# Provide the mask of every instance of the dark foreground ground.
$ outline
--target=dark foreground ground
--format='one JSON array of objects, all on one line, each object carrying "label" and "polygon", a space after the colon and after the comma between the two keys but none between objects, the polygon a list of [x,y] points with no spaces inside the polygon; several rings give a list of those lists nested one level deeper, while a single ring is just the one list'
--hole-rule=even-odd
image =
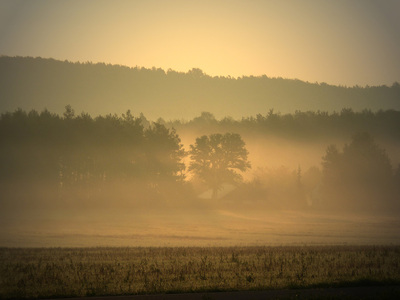
[{"label": "dark foreground ground", "polygon": [[301,289],[268,290],[266,291],[248,291],[226,292],[194,293],[171,294],[151,295],[122,296],[96,297],[66,298],[62,299],[58,298],[57,300],[65,300],[69,299],[78,300],[187,300],[240,300],[283,299],[400,299],[400,285],[394,286],[382,286],[360,287],[325,288]]},{"label": "dark foreground ground", "polygon": [[[283,246],[278,247],[195,247],[77,248],[0,248],[0,299],[23,299],[68,298],[93,300],[100,299],[108,300],[141,299],[319,299],[400,299],[400,246]],[[149,295],[145,296],[104,297],[104,295]]]}]

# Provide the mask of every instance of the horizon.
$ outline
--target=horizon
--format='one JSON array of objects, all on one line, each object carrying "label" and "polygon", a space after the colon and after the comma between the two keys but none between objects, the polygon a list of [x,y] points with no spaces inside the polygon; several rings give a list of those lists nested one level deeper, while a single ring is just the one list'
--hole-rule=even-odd
[{"label": "horizon", "polygon": [[281,114],[294,113],[298,111],[318,111],[339,112],[344,108],[350,108],[354,111],[361,111],[367,109],[374,111],[392,109],[400,110],[400,104],[397,100],[400,91],[398,82],[391,85],[371,86],[336,86],[322,82],[312,83],[298,79],[291,79],[279,77],[258,76],[240,77],[213,77],[205,70],[194,68],[185,73],[169,69],[122,66],[103,62],[99,63],[89,61],[83,62],[64,61],[53,59],[16,56],[0,56],[1,97],[5,100],[0,103],[0,111],[13,111],[20,108],[28,111],[32,109],[41,110],[46,108],[50,111],[62,113],[66,105],[71,105],[78,112],[86,112],[94,116],[112,113],[123,114],[129,109],[138,112],[142,112],[148,119],[155,120],[160,117],[167,120],[184,119],[192,119],[204,112],[210,112],[219,119],[229,116],[236,119],[256,115],[273,109]]},{"label": "horizon", "polygon": [[90,64],[97,65],[95,64],[110,66],[115,66],[123,68],[136,69],[157,70],[161,70],[168,74],[168,72],[175,72],[183,74],[189,74],[193,70],[198,70],[202,71],[203,75],[212,78],[224,78],[236,80],[242,78],[263,78],[265,77],[269,79],[280,79],[292,81],[299,81],[310,84],[325,85],[347,88],[358,88],[381,87],[385,86],[390,87],[400,83],[400,81],[395,81],[391,84],[369,85],[360,86],[359,84],[352,85],[332,84],[328,82],[320,81],[311,82],[300,78],[291,78],[276,76],[270,76],[267,74],[254,75],[252,74],[237,76],[233,76],[229,74],[225,75],[210,75],[207,71],[197,67],[192,67],[185,71],[180,71],[170,68],[165,69],[165,68],[154,66],[149,67],[137,65],[133,66],[121,64],[115,64],[104,61],[72,61],[65,59],[57,59],[52,57],[32,56],[12,56],[0,54],[0,57],[17,58],[30,58],[35,59],[54,60],[60,62],[64,62],[74,64]]},{"label": "horizon", "polygon": [[0,53],[7,56],[50,57],[57,60],[102,62],[133,67],[172,69],[182,73],[197,67],[210,76],[239,77],[265,75],[272,78],[298,79],[307,82],[322,82],[338,86],[373,86],[390,85],[400,81],[400,61],[397,54],[400,50],[400,24],[399,19],[400,4],[395,1],[360,1],[330,3],[310,0],[299,3],[288,1],[278,3],[274,1],[234,2],[219,1],[196,3],[175,0],[167,3],[157,0],[142,2],[115,1],[111,2],[103,1],[40,1],[30,2],[5,0],[0,3]]}]

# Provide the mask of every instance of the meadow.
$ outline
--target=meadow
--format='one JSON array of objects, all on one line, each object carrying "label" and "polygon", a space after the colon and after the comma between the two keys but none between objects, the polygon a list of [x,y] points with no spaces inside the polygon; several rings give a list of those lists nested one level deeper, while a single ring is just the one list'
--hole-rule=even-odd
[{"label": "meadow", "polygon": [[0,248],[0,299],[23,298],[37,298],[116,295],[221,291],[257,290],[274,289],[322,287],[356,286],[400,284],[400,246],[336,246],[215,247],[124,247],[72,248]]}]

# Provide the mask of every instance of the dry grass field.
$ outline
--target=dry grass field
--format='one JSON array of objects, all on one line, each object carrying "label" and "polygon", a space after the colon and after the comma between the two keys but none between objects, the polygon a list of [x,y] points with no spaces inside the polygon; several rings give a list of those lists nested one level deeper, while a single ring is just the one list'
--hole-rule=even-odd
[{"label": "dry grass field", "polygon": [[218,291],[255,290],[295,288],[353,286],[400,284],[400,246],[284,246],[280,247],[124,247],[74,248],[0,248],[0,299],[17,298],[37,298],[144,294]]},{"label": "dry grass field", "polygon": [[156,209],[152,210],[139,208],[122,210],[113,208],[90,210],[61,210],[45,211],[30,209],[28,214],[3,214],[0,223],[0,299],[13,299],[74,297],[116,295],[131,295],[210,292],[217,291],[250,291],[324,287],[368,286],[400,284],[400,222],[396,215],[385,215],[341,214],[306,211],[302,212],[234,209],[228,210],[221,207],[209,208],[209,203],[205,203],[204,207]]}]

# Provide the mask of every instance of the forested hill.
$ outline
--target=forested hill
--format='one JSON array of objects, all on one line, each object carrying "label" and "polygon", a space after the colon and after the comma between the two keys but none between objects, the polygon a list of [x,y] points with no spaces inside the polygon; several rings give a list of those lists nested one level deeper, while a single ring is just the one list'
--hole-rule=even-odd
[{"label": "forested hill", "polygon": [[65,105],[70,104],[78,112],[82,111],[95,115],[114,113],[120,114],[129,109],[137,113],[142,112],[149,118],[155,120],[159,117],[166,119],[191,119],[204,111],[211,111],[218,119],[228,115],[237,118],[264,113],[271,109],[284,113],[290,113],[297,110],[306,111],[310,110],[339,111],[345,107],[358,111],[368,109],[375,111],[381,109],[385,110],[390,109],[400,110],[400,85],[395,82],[392,86],[360,87],[350,87],[334,86],[323,83],[311,83],[289,79],[262,77],[243,77],[237,78],[208,76],[199,69],[193,69],[186,73],[177,72],[172,70],[165,71],[161,69],[131,68],[118,65],[109,65],[102,63],[76,63],[38,58],[0,56],[0,112],[13,111],[18,108],[29,110],[33,109],[40,110],[46,108],[53,112],[61,114],[64,110]]}]

